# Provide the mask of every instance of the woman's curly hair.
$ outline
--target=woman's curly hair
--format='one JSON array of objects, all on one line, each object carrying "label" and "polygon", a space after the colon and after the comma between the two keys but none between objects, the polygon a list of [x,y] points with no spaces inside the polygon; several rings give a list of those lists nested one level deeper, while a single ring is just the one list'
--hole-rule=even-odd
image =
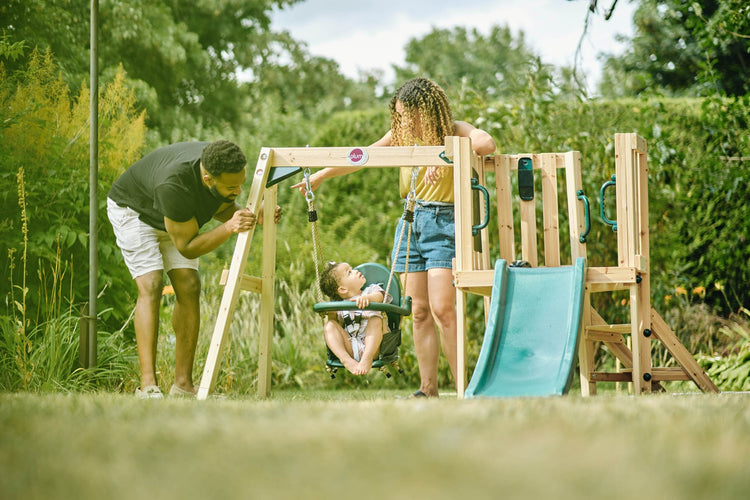
[{"label": "woman's curly hair", "polygon": [[[418,77],[404,83],[394,94],[390,102],[391,120],[391,145],[396,146],[429,145],[443,145],[446,136],[453,135],[455,126],[454,120],[447,96],[441,87],[434,82],[424,77]],[[406,120],[411,130],[402,130],[402,117],[396,110],[396,102],[401,102]]]}]

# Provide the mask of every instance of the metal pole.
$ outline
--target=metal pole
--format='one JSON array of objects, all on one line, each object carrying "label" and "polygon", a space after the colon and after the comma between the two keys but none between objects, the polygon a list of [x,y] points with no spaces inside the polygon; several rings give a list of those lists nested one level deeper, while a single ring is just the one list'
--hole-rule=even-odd
[{"label": "metal pole", "polygon": [[97,251],[98,242],[97,227],[98,199],[97,193],[98,181],[98,12],[99,4],[98,0],[91,0],[90,25],[90,184],[89,269],[88,348],[87,367],[94,367],[97,363],[97,276],[98,272]]}]

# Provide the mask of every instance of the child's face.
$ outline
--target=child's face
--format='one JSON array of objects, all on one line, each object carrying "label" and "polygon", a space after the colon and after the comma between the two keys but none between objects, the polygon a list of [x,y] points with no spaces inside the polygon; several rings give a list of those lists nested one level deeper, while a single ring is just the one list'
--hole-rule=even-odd
[{"label": "child's face", "polygon": [[354,269],[347,263],[340,263],[337,270],[339,293],[340,295],[345,298],[351,297],[359,294],[366,281],[365,277],[359,271]]}]

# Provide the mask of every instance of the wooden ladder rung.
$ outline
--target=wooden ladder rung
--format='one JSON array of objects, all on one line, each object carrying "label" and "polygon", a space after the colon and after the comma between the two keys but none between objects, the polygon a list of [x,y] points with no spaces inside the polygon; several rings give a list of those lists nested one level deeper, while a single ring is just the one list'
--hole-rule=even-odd
[{"label": "wooden ladder rung", "polygon": [[638,270],[634,267],[587,267],[586,287],[592,292],[603,292],[624,289],[637,283],[637,279]]},{"label": "wooden ladder rung", "polygon": [[652,380],[657,381],[684,381],[691,380],[690,376],[686,373],[684,369],[678,366],[679,367],[652,367]]},{"label": "wooden ladder rung", "polygon": [[[248,275],[243,275],[240,279],[239,286],[241,290],[254,292],[257,293],[261,293],[262,285],[262,279]],[[224,269],[221,275],[219,285],[225,286],[228,280],[229,270]]]},{"label": "wooden ladder rung", "polygon": [[592,325],[585,328],[586,334],[586,338],[590,340],[619,343],[625,343],[622,335],[631,333],[631,324],[617,324],[615,325]]},{"label": "wooden ladder rung", "polygon": [[620,372],[592,372],[588,378],[593,382],[632,382],[632,371],[627,370]]}]

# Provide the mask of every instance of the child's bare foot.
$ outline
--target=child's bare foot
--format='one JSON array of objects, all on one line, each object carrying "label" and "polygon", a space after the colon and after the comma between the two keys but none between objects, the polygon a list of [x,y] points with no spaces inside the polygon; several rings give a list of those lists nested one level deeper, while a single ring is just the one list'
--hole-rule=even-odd
[{"label": "child's bare foot", "polygon": [[364,360],[363,360],[358,363],[356,372],[352,372],[358,375],[364,375],[368,373],[371,369],[371,367],[372,363]]},{"label": "child's bare foot", "polygon": [[347,370],[353,374],[358,375],[359,373],[357,372],[359,365],[359,363],[355,360],[351,358],[347,359],[349,360],[343,360],[342,363]]}]

